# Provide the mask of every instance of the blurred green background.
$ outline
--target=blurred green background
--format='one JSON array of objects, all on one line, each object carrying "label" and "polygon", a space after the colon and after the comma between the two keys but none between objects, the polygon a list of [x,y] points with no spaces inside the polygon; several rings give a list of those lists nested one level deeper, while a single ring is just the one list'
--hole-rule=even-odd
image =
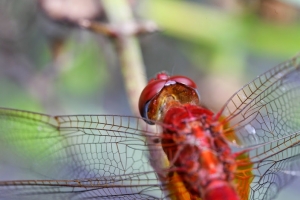
[{"label": "blurred green background", "polygon": [[[159,25],[162,31],[143,35],[139,38],[147,74],[134,74],[138,76],[143,76],[148,79],[152,77],[158,72],[165,70],[172,74],[179,74],[189,76],[198,84],[202,103],[216,112],[230,96],[242,86],[266,70],[294,56],[300,49],[300,2],[289,0],[256,0],[248,1],[230,0],[218,1],[200,0],[196,1],[170,0],[152,0],[136,1],[130,0],[132,8],[138,18],[152,20]],[[67,22],[55,22],[48,19],[35,0],[0,0],[0,106],[23,109],[52,114],[109,114],[132,115],[129,108],[117,54],[113,43],[107,38],[76,27]],[[296,199],[297,189],[299,182],[289,186],[280,193],[278,199]],[[98,20],[106,20],[103,16]]]}]

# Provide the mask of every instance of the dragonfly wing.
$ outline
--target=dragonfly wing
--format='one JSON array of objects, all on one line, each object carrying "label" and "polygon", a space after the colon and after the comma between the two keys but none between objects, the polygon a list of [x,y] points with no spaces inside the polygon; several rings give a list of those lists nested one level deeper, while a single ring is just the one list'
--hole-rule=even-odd
[{"label": "dragonfly wing", "polygon": [[[235,177],[238,182],[238,186],[239,194],[243,194],[243,199],[261,200],[274,199],[279,191],[294,179],[299,172],[300,168],[300,156],[299,135],[295,133],[295,137],[288,136],[275,141],[247,149],[247,156],[242,157],[241,159],[237,159],[237,165],[238,167],[235,174]],[[249,191],[245,193],[245,184],[250,185]]]},{"label": "dragonfly wing", "polygon": [[[271,156],[268,160],[264,160],[254,165],[254,169],[253,171],[254,177],[253,181],[251,185],[251,191],[250,195],[251,199],[262,199],[260,200],[270,199],[270,200],[275,198],[279,191],[292,181],[296,177],[294,172],[299,172],[300,166],[300,161],[299,163],[300,156],[299,147],[294,147],[287,150],[283,151],[281,156],[275,155]],[[290,152],[294,151],[294,153]]]},{"label": "dragonfly wing", "polygon": [[2,173],[6,169],[8,173],[1,174],[0,189],[0,196],[9,199],[8,197],[21,195],[33,199],[34,195],[39,195],[55,197],[92,198],[100,197],[108,199],[161,199],[165,196],[161,191],[161,185],[149,161],[149,150],[144,135],[148,138],[157,138],[157,134],[148,130],[142,119],[133,117],[115,116],[93,116],[89,115],[75,116],[52,116],[12,109],[0,108],[0,148],[2,152],[0,165]]},{"label": "dragonfly wing", "polygon": [[300,97],[300,55],[297,56],[266,72],[258,77],[235,93],[226,103],[220,111],[219,116],[225,117],[225,121],[230,123],[229,129],[225,130],[225,133],[234,130],[236,135],[238,138],[237,144],[243,147],[247,147],[273,141],[281,138],[290,134],[291,135],[300,130],[300,105],[299,101]]},{"label": "dragonfly wing", "polygon": [[[300,161],[299,157],[300,153],[299,143],[300,139],[300,58],[300,54],[261,75],[242,88],[230,98],[224,106],[219,115],[224,117],[225,122],[230,124],[223,133],[235,133],[236,144],[242,147],[241,152],[247,152],[248,157],[236,161],[239,167],[237,171],[236,176],[239,181],[246,180],[251,180],[249,199],[273,199],[276,196],[277,192],[294,178],[294,172],[299,171]],[[248,199],[247,193],[245,199]]]}]

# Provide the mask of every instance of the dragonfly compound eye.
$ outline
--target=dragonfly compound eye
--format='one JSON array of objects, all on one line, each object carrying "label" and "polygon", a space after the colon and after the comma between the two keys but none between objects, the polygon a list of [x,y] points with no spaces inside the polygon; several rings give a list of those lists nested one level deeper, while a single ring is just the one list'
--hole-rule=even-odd
[{"label": "dragonfly compound eye", "polygon": [[[156,78],[150,80],[148,84],[142,92],[140,96],[139,103],[139,110],[142,117],[146,119],[145,121],[150,124],[154,124],[149,120],[159,120],[163,114],[163,110],[169,105],[165,105],[169,102],[178,102],[182,103],[195,102],[195,104],[199,104],[199,97],[196,84],[190,79],[186,77],[182,76],[169,76],[164,72],[157,74]],[[189,98],[187,94],[189,94],[192,93]]]},{"label": "dragonfly compound eye", "polygon": [[[148,84],[144,89],[141,94],[139,100],[139,109],[140,113],[143,118],[148,119],[148,109],[150,101],[157,95],[158,95],[160,91],[164,88],[165,84],[167,81],[169,77],[166,72],[162,72],[162,73],[157,74],[156,78],[151,79]],[[147,123],[152,124],[154,124],[149,121],[146,121]]]}]

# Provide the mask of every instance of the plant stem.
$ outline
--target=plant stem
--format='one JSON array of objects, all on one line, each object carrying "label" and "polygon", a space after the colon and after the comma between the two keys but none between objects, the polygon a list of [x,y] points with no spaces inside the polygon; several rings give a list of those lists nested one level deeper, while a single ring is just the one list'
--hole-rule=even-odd
[{"label": "plant stem", "polygon": [[116,49],[119,56],[121,67],[122,73],[123,75],[128,98],[132,111],[135,115],[139,115],[138,104],[139,96],[146,84],[144,65],[142,59],[141,52],[138,40],[135,35],[131,34],[127,34],[129,30],[135,23],[129,2],[126,0],[101,0],[103,5],[110,24],[114,26],[118,29],[118,35],[114,38],[116,45]]}]

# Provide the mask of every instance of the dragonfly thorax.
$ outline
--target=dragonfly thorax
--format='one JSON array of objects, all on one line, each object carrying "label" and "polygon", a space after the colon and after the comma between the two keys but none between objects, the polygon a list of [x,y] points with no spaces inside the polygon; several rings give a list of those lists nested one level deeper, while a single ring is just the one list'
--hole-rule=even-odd
[{"label": "dragonfly thorax", "polygon": [[233,188],[232,184],[235,167],[233,163],[234,158],[230,156],[230,148],[223,138],[220,132],[215,132],[214,125],[218,126],[218,122],[214,120],[212,112],[199,106],[187,104],[170,108],[165,115],[163,123],[171,126],[163,127],[162,146],[170,162],[170,169],[178,173],[187,189],[191,194],[199,197],[203,197],[205,191],[213,185],[223,185],[221,184],[214,184],[214,182],[223,183],[229,188]]}]

